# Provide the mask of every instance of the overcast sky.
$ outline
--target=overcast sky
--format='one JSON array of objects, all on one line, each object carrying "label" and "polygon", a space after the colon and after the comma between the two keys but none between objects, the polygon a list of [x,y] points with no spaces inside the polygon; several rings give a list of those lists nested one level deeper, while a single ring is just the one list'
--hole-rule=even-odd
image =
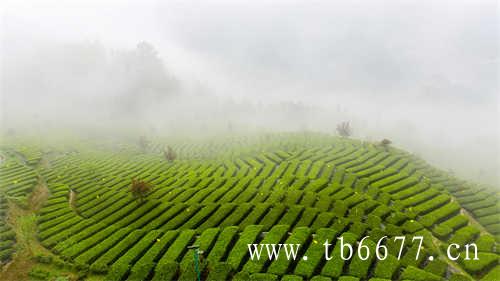
[{"label": "overcast sky", "polygon": [[[430,158],[440,151],[449,161],[453,155],[459,163],[469,161],[478,167],[482,162],[493,177],[499,168],[499,101],[499,46],[500,34],[498,1],[225,1],[45,1],[2,1],[0,52],[3,72],[29,86],[29,81],[24,81],[23,58],[39,49],[67,43],[98,42],[109,50],[133,49],[140,41],[147,41],[156,48],[168,71],[187,87],[200,85],[209,93],[224,98],[243,99],[255,102],[297,101],[322,107],[328,111],[341,105],[373,131],[399,141],[404,148],[420,151],[417,145],[432,148],[421,153]],[[404,134],[395,128],[407,127]],[[418,136],[408,136],[408,129]]]},{"label": "overcast sky", "polygon": [[442,89],[433,95],[452,96],[474,102],[493,102],[498,92],[498,47],[499,29],[497,1],[276,1],[270,4],[265,1],[17,1],[7,2],[3,19],[3,36],[9,48],[27,48],[39,46],[32,42],[77,41],[98,41],[111,48],[133,47],[138,42],[145,40],[156,46],[170,69],[182,78],[195,79],[208,85],[219,94],[264,98],[308,99],[312,102],[341,94],[358,94],[369,97],[394,94],[418,97],[426,88],[439,85]]}]

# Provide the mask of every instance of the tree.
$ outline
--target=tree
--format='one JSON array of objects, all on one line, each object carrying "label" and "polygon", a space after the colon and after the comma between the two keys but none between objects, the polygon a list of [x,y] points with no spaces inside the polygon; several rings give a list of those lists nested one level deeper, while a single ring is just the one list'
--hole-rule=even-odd
[{"label": "tree", "polygon": [[383,146],[389,146],[391,144],[393,144],[391,143],[393,142],[388,139],[384,139],[379,143]]},{"label": "tree", "polygon": [[172,162],[177,158],[177,156],[176,154],[170,146],[167,146],[165,150],[165,147],[163,151],[164,157],[165,157],[167,161]]},{"label": "tree", "polygon": [[388,139],[384,139],[380,142],[380,146],[384,148],[386,150],[388,150],[389,147],[392,142]]},{"label": "tree", "polygon": [[338,124],[336,129],[339,135],[343,137],[347,137],[351,136],[351,132],[352,133],[349,121],[345,121]]},{"label": "tree", "polygon": [[163,61],[156,50],[153,45],[147,42],[140,42],[134,49],[118,53],[113,59],[113,68],[111,72],[117,79],[120,85],[120,94],[117,102],[119,113],[126,113],[128,117],[136,118],[146,113],[145,108],[150,108],[164,102],[166,98],[176,95],[179,89],[179,82],[167,70]]},{"label": "tree", "polygon": [[140,136],[138,143],[139,148],[143,151],[147,151],[148,147],[149,149],[150,144],[149,140],[144,136]]},{"label": "tree", "polygon": [[138,199],[140,201],[138,202],[143,202],[145,197],[150,193],[153,188],[153,185],[143,180],[132,179],[131,189],[130,190],[134,198]]}]

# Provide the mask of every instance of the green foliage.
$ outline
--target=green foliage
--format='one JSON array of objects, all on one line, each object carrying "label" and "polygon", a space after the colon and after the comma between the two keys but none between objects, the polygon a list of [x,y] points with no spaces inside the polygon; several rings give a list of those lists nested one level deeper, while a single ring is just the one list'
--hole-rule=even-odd
[{"label": "green foliage", "polygon": [[173,280],[174,280],[178,273],[178,267],[177,263],[173,262],[164,261],[160,261],[155,268],[155,272],[152,280],[156,281]]},{"label": "green foliage", "polygon": [[[18,218],[19,232],[21,240],[20,242],[22,246],[23,246],[31,252],[31,246],[35,237],[36,232],[36,228],[37,216],[33,214],[29,215],[26,215]],[[1,237],[4,239],[0,239],[1,240],[6,240],[9,238],[13,239],[13,237]]]},{"label": "green foliage", "polygon": [[[476,279],[493,280],[498,275],[496,246],[500,231],[498,216],[498,194],[491,190],[458,180],[430,166],[421,159],[400,150],[327,135],[283,133],[263,136],[235,136],[229,139],[177,142],[173,140],[149,141],[144,138],[143,153],[137,153],[137,144],[104,141],[97,146],[87,143],[72,143],[79,153],[54,147],[58,155],[45,170],[20,165],[0,167],[1,192],[7,193],[10,201],[28,197],[39,175],[46,183],[50,191],[49,197],[38,213],[38,237],[42,244],[56,254],[51,263],[59,267],[81,269],[83,277],[87,269],[110,280],[194,280],[193,251],[187,246],[198,245],[202,251],[200,265],[204,279],[265,280],[348,280],[387,279],[436,280],[443,277],[459,280],[466,278],[452,273],[435,246],[445,249],[449,243],[477,243],[482,258],[479,262],[459,260],[458,266]],[[253,261],[249,259],[247,243],[301,243],[298,261],[290,261],[283,259]],[[3,263],[10,259],[17,244],[22,247],[24,239],[16,242],[14,233],[5,221],[7,200],[0,195],[0,258]],[[340,261],[337,236],[341,235],[356,249],[361,238],[370,234],[370,258],[363,262],[355,255],[349,262]],[[135,198],[141,202],[147,196],[147,202],[135,203],[130,194],[130,177],[155,187],[142,194],[137,193]],[[374,243],[384,236],[389,236],[386,243],[390,254],[386,261],[374,261]],[[79,193],[75,205],[81,213],[75,213],[68,205],[67,191],[69,187]],[[424,235],[424,247],[416,261],[416,247],[409,242],[414,235]],[[400,244],[388,241],[398,235],[407,235],[401,261],[396,259]],[[163,143],[170,143],[183,158],[173,160],[167,148],[162,158]],[[335,245],[331,246],[333,261],[325,261],[323,242],[327,239]],[[482,227],[470,221],[469,212],[475,217]],[[44,256],[36,256],[40,263],[49,262]],[[429,255],[434,255],[435,261],[427,261]],[[307,261],[300,259],[305,255],[309,256]],[[490,234],[480,231],[484,227]]]},{"label": "green foliage", "polygon": [[34,258],[34,260],[40,263],[48,264],[52,263],[53,259],[53,257],[49,255],[41,254],[35,254],[33,258]]},{"label": "green foliage", "polygon": [[470,255],[470,259],[468,260],[465,259],[465,254],[461,252],[461,257],[460,261],[462,265],[463,264],[465,269],[469,272],[474,273],[480,272],[486,268],[491,267],[489,266],[497,265],[499,260],[499,256],[496,254],[479,252],[478,255],[478,260],[474,260],[474,251],[471,251]]},{"label": "green foliage", "polygon": [[28,274],[31,278],[33,278],[37,280],[48,280],[50,276],[50,272],[38,267],[33,267]]},{"label": "green foliage", "polygon": [[396,257],[391,254],[389,254],[386,259],[378,261],[375,268],[374,276],[377,277],[389,279],[392,279],[395,274],[399,268],[399,261]]},{"label": "green foliage", "polygon": [[131,187],[130,188],[130,192],[132,193],[133,197],[137,199],[141,202],[142,202],[147,195],[151,192],[153,188],[152,184],[145,181],[144,180],[132,179]]},{"label": "green foliage", "polygon": [[403,272],[401,276],[402,279],[405,279],[419,281],[439,281],[443,280],[441,277],[417,268],[413,266],[408,266]]},{"label": "green foliage", "polygon": [[226,263],[218,263],[211,267],[207,280],[213,281],[226,280],[227,280],[231,273],[232,273],[232,266]]}]

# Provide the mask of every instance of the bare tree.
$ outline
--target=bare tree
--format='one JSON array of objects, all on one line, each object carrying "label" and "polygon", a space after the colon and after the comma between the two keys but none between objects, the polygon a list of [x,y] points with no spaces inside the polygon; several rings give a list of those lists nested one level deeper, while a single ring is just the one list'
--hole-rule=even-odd
[{"label": "bare tree", "polygon": [[163,149],[163,153],[165,158],[168,162],[173,162],[177,157],[177,156],[173,149],[169,146],[167,146],[167,147]]},{"label": "bare tree", "polygon": [[338,124],[336,129],[339,135],[343,137],[347,137],[351,136],[352,132],[349,121],[345,121]]},{"label": "bare tree", "polygon": [[150,145],[150,141],[144,136],[140,136],[139,141],[138,139],[138,144],[139,148],[143,151],[147,151],[147,149],[148,149]]}]

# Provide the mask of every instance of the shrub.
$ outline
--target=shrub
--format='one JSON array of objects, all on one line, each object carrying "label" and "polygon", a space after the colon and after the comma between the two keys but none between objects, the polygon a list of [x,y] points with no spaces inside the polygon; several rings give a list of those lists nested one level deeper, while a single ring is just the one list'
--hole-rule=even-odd
[{"label": "shrub", "polygon": [[[418,266],[424,259],[426,255],[425,254],[425,249],[420,249],[418,260],[416,260],[416,258],[417,252],[419,248],[418,245],[418,241],[414,241],[407,251],[402,257],[400,261],[401,264],[405,266]],[[410,241],[410,236],[406,236],[406,243],[410,243],[407,241]],[[399,241],[398,244],[400,243]]]},{"label": "shrub", "polygon": [[389,254],[386,259],[378,261],[375,267],[374,276],[377,277],[389,279],[393,280],[393,277],[398,270],[400,266],[399,264],[400,264],[399,260],[394,256],[390,254]]},{"label": "shrub", "polygon": [[398,225],[399,225],[403,223],[408,219],[406,215],[397,211],[392,213],[386,218],[386,222],[391,224]]},{"label": "shrub", "polygon": [[439,224],[441,225],[436,225],[433,230],[433,233],[440,239],[441,239],[445,240],[453,231],[453,229],[452,228]]},{"label": "shrub", "polygon": [[286,206],[282,204],[276,204],[271,207],[268,212],[264,217],[258,224],[260,224],[264,226],[264,230],[268,230],[275,225],[276,222],[286,210]]},{"label": "shrub", "polygon": [[128,279],[133,280],[142,280],[146,279],[149,274],[155,266],[154,261],[159,258],[162,250],[167,249],[173,242],[178,235],[178,231],[167,231],[164,235],[157,239],[155,243],[135,264],[131,269],[131,272]]},{"label": "shrub", "polygon": [[454,230],[460,229],[461,228],[467,225],[469,221],[468,218],[461,214],[456,216],[440,224],[442,225],[442,226],[451,228]]},{"label": "shrub", "polygon": [[36,261],[40,263],[48,264],[52,263],[53,258],[52,257],[52,256],[41,254],[35,254],[34,259]]},{"label": "shrub", "polygon": [[141,202],[142,202],[147,195],[152,191],[153,187],[153,185],[143,180],[132,179],[131,187],[130,188],[130,192],[132,193],[133,197],[137,199]]},{"label": "shrub", "polygon": [[405,279],[417,281],[442,281],[442,278],[438,276],[433,274],[417,268],[413,266],[408,266],[403,272],[401,276],[401,279]]},{"label": "shrub", "polygon": [[330,223],[334,217],[335,216],[331,213],[327,212],[322,212],[324,213],[320,213],[315,219],[311,226],[312,229],[315,230],[326,227],[330,225]]},{"label": "shrub", "polygon": [[[326,262],[322,269],[321,274],[325,276],[337,278],[340,277],[343,271],[344,264],[344,260],[337,258],[341,256],[340,255],[340,243],[337,242],[330,256],[334,258]],[[357,235],[347,232],[341,234],[344,239],[344,243],[348,243],[352,245],[357,241]]]},{"label": "shrub", "polygon": [[473,240],[480,232],[476,227],[470,225],[465,227],[464,227],[454,233],[448,242],[451,243],[455,243],[460,245],[464,245],[469,242]]},{"label": "shrub", "polygon": [[102,241],[96,245],[79,256],[75,260],[76,265],[85,265],[89,263],[97,257],[106,251],[110,249],[127,234],[130,233],[130,229],[124,228],[118,230],[113,227],[114,233],[110,235],[103,241]]},{"label": "shrub", "polygon": [[465,253],[461,253],[461,257],[460,261],[461,263],[467,271],[473,273],[477,273],[482,271],[490,266],[498,264],[498,259],[499,261],[498,255],[491,253],[487,253],[479,252],[478,255],[478,260],[473,260],[474,256],[474,251],[471,251],[470,256],[470,260],[465,260],[464,257]]},{"label": "shrub", "polygon": [[165,261],[160,261],[157,265],[155,269],[154,275],[152,280],[155,281],[175,280],[178,271],[178,267],[177,263],[173,262]]},{"label": "shrub", "polygon": [[500,276],[500,266],[498,265],[496,265],[493,269],[488,272],[481,280],[484,281],[498,281],[498,276]]},{"label": "shrub", "polygon": [[385,139],[385,138],[381,141],[380,141],[379,145],[382,147],[386,150],[388,149],[388,148],[392,143],[393,142],[388,139]]},{"label": "shrub", "polygon": [[251,275],[250,276],[250,281],[277,281],[279,280],[277,275],[266,273],[255,273]]},{"label": "shrub", "polygon": [[278,223],[278,224],[287,225],[293,226],[299,217],[299,216],[302,212],[304,208],[303,206],[297,205],[296,206],[292,206],[287,210],[285,214]]},{"label": "shrub", "polygon": [[247,203],[243,203],[238,205],[236,209],[228,216],[223,218],[223,221],[217,226],[222,227],[224,227],[238,225],[245,217],[249,215],[249,213],[253,207],[253,204]]},{"label": "shrub", "polygon": [[218,263],[211,267],[207,279],[209,281],[214,281],[227,280],[230,275],[232,271],[232,266],[227,263]]},{"label": "shrub", "polygon": [[444,276],[446,273],[448,266],[449,265],[445,262],[441,260],[433,260],[435,261],[431,261],[426,265],[425,270],[426,271],[430,273],[432,273],[439,276]]},{"label": "shrub", "polygon": [[419,222],[418,222],[414,220],[407,220],[402,226],[403,230],[407,233],[414,233],[424,228],[423,227]]},{"label": "shrub", "polygon": [[264,215],[265,215],[271,206],[270,204],[258,203],[260,204],[256,204],[252,211],[248,215],[240,224],[240,228],[244,229],[246,227],[250,225],[259,224],[259,219]]},{"label": "shrub", "polygon": [[303,278],[299,276],[295,275],[284,275],[281,279],[281,281],[303,281]]},{"label": "shrub", "polygon": [[380,217],[375,216],[371,214],[369,214],[366,219],[366,223],[370,226],[370,228],[374,229],[376,228],[380,228],[381,222],[381,221]]},{"label": "shrub", "polygon": [[65,221],[50,228],[42,228],[42,226],[46,226],[44,224],[40,225],[39,226],[40,233],[39,233],[38,237],[42,240],[44,240],[48,238],[61,232],[62,230],[67,229],[73,226],[82,221],[82,218],[76,216],[69,219],[65,217]]},{"label": "shrub", "polygon": [[108,225],[101,223],[95,223],[94,221],[94,224],[84,229],[80,232],[72,236],[65,240],[58,243],[54,249],[55,252],[58,253],[62,252],[67,249],[75,245],[80,241],[84,240],[91,236],[108,227]]},{"label": "shrub", "polygon": [[4,241],[0,242],[0,250],[3,250],[8,249],[13,247],[14,243],[14,241],[12,240],[6,240],[8,241]]},{"label": "shrub", "polygon": [[[441,194],[427,201],[426,202],[412,208],[412,211],[419,215],[426,214],[434,210],[447,203],[450,199],[449,195],[445,194]],[[415,197],[411,198],[415,200]]]},{"label": "shrub", "polygon": [[350,233],[355,234],[359,237],[362,237],[368,228],[366,224],[359,222],[355,222],[350,226],[349,231]]},{"label": "shrub", "polygon": [[493,251],[493,247],[495,247],[496,241],[495,243],[495,238],[491,235],[483,234],[475,242],[478,248],[478,251],[490,252]]},{"label": "shrub", "polygon": [[[179,281],[192,281],[197,280],[198,274],[198,273],[195,268],[194,259],[193,261],[193,257],[191,254],[191,258],[180,265],[180,275],[178,278]],[[200,278],[204,268],[206,267],[206,263],[202,260],[201,260],[198,265],[198,269],[200,270]],[[221,279],[219,280],[223,280],[225,279]]]},{"label": "shrub", "polygon": [[15,232],[12,230],[8,230],[8,231],[1,233],[0,234],[0,241],[14,240],[15,238]]},{"label": "shrub", "polygon": [[[278,259],[274,260],[268,268],[266,272],[273,273],[279,275],[284,275],[292,262],[295,262],[292,256],[289,260],[283,253],[283,248]],[[297,244],[301,246],[305,244],[310,234],[310,229],[306,227],[299,227],[294,229],[292,233],[285,242],[289,246],[294,246]],[[298,255],[303,251],[299,248],[298,250],[297,259],[302,258]]]},{"label": "shrub", "polygon": [[43,269],[36,267],[35,267],[31,269],[31,271],[27,274],[31,277],[35,279],[42,280],[48,280],[48,279],[50,276],[50,272],[47,271]]},{"label": "shrub", "polygon": [[225,254],[229,249],[231,243],[238,233],[238,227],[232,226],[234,227],[228,227],[223,230],[220,234],[214,246],[207,257],[207,260],[211,266],[211,264],[215,264],[220,261]]},{"label": "shrub", "polygon": [[460,205],[455,202],[451,202],[427,214],[420,219],[420,222],[426,227],[430,227],[440,221],[449,217],[453,216],[453,215],[458,213],[460,209]]},{"label": "shrub", "polygon": [[210,217],[202,219],[202,223],[197,227],[194,228],[196,228],[200,231],[204,231],[206,229],[219,225],[222,220],[228,217],[231,213],[236,213],[234,212],[235,210],[237,205],[233,203],[228,203],[226,204],[222,204],[217,210],[217,211],[210,215]]},{"label": "shrub", "polygon": [[183,230],[174,242],[169,248],[166,253],[162,256],[159,262],[164,263],[174,261],[178,262],[182,255],[185,251],[187,247],[191,244],[196,233],[194,230]]},{"label": "shrub", "polygon": [[245,271],[241,271],[234,275],[232,279],[234,281],[246,281],[250,280],[250,275],[249,273]]},{"label": "shrub", "polygon": [[61,257],[68,259],[73,259],[78,255],[91,248],[92,246],[97,245],[102,241],[111,235],[117,232],[118,228],[112,225],[98,232],[86,239],[77,243],[61,252]]},{"label": "shrub", "polygon": [[308,208],[305,208],[300,218],[295,225],[295,227],[307,227],[311,225],[314,221],[316,218],[316,216],[319,212],[320,211],[316,208],[312,208],[306,207]]},{"label": "shrub", "polygon": [[[360,279],[356,277],[350,276],[342,276],[337,280],[340,281],[359,281]],[[328,279],[325,280],[324,278],[324,281],[327,281]]]},{"label": "shrub", "polygon": [[11,248],[3,250],[0,250],[0,261],[3,262],[10,260],[14,252],[15,251]]},{"label": "shrub", "polygon": [[[360,255],[356,253],[352,259],[349,268],[349,274],[361,278],[366,278],[368,274],[368,271],[373,261],[376,257],[375,253],[376,243],[368,239],[365,239],[363,245],[367,246],[369,250],[369,257],[365,260],[361,260]],[[366,254],[363,248],[361,248],[363,255]]]},{"label": "shrub", "polygon": [[336,237],[337,231],[330,229],[319,229],[316,234],[304,255],[308,257],[308,261],[300,260],[297,265],[294,272],[295,274],[310,278],[319,267],[321,262],[324,258],[324,243],[327,239],[331,244]]},{"label": "shrub", "polygon": [[[276,225],[268,232],[264,238],[259,244],[277,244],[281,242],[286,237],[289,227],[290,226],[284,225]],[[248,261],[243,268],[246,272],[253,273],[261,272],[268,260],[265,255],[263,259],[261,255],[261,257],[258,261],[257,259]]]},{"label": "shrub", "polygon": [[241,234],[240,237],[232,249],[227,259],[228,264],[230,264],[234,270],[239,270],[244,260],[248,255],[248,249],[247,245],[256,242],[256,241],[262,230],[262,225],[251,225],[247,226]]},{"label": "shrub", "polygon": [[[222,207],[222,211],[227,211],[228,207],[233,209],[234,205],[228,204],[208,204],[203,207],[194,214],[191,218],[187,218],[187,220],[181,221],[178,228],[183,229],[196,229],[202,231],[211,226],[217,224],[213,221],[220,221],[223,217],[216,216],[215,214],[211,215],[214,211],[219,212]],[[223,206],[227,206],[223,208]]]},{"label": "shrub", "polygon": [[156,230],[148,233],[131,248],[122,255],[120,257],[111,267],[110,271],[106,277],[107,280],[116,280],[118,281],[123,279],[129,270],[131,265],[142,255],[142,253],[150,247],[163,232]]},{"label": "shrub", "polygon": [[180,212],[184,211],[184,214],[188,208],[187,205],[183,204],[175,204],[170,208],[159,216],[144,226],[144,229],[156,229],[162,227],[162,229],[164,229],[168,230],[167,228],[163,227],[167,221],[168,222],[173,218],[178,216]]},{"label": "shrub", "polygon": [[108,269],[108,265],[119,256],[127,249],[141,238],[146,232],[142,230],[137,230],[132,232],[112,248],[103,255],[98,258],[90,267],[90,271],[97,273],[105,273]]},{"label": "shrub", "polygon": [[[449,281],[474,281],[471,278],[458,273],[454,273],[449,277]],[[489,280],[484,278],[480,280],[487,281]]]}]

